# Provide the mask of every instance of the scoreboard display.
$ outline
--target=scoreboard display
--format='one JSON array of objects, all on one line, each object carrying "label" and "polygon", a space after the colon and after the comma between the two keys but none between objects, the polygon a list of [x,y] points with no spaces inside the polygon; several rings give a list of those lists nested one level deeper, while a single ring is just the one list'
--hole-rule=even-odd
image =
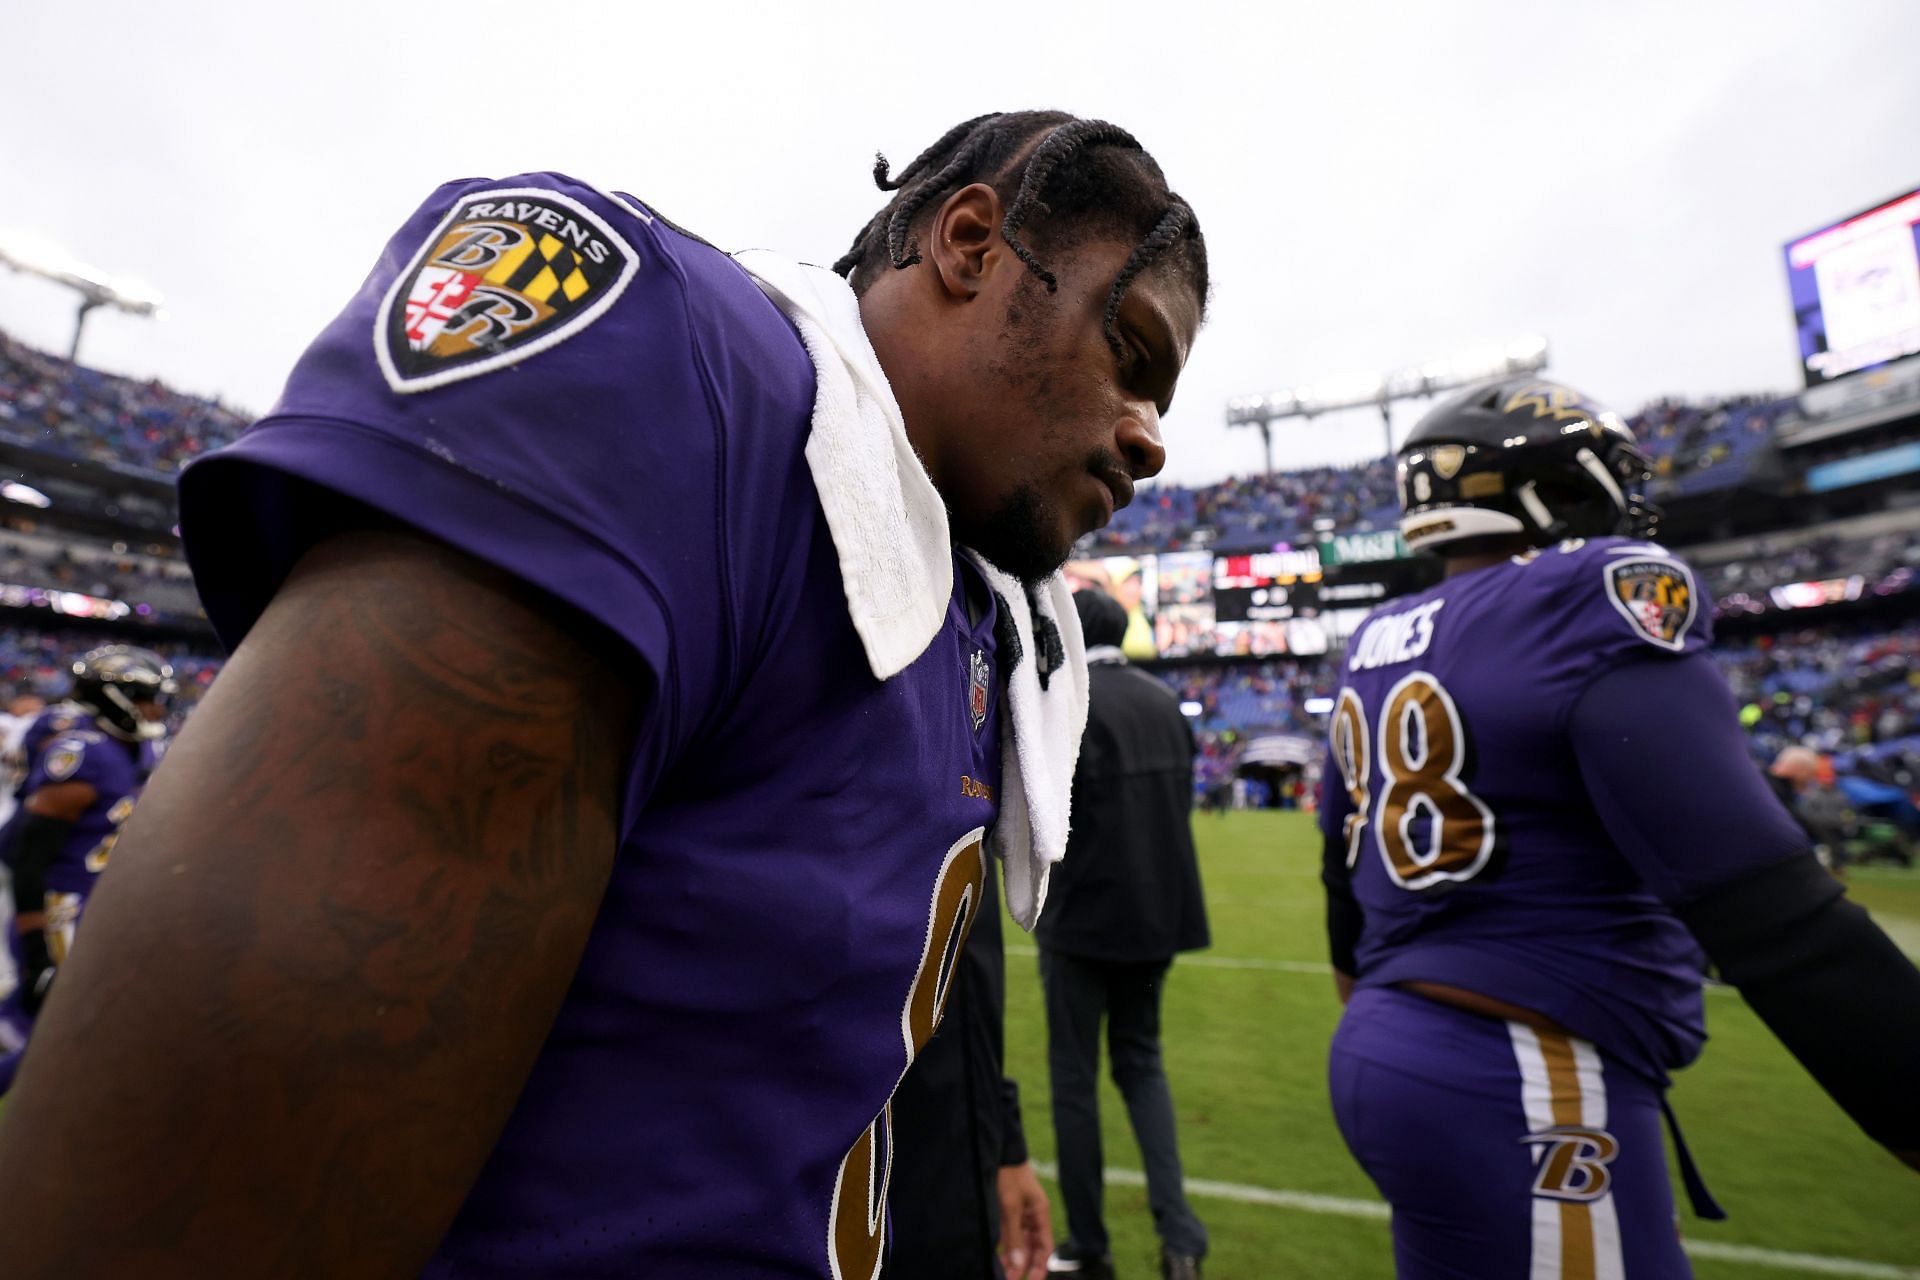
[{"label": "scoreboard display", "polygon": [[1920,188],[1786,243],[1783,250],[1806,384],[1809,389],[1920,354]]},{"label": "scoreboard display", "polygon": [[1429,585],[1437,571],[1437,561],[1412,557],[1395,531],[1386,530],[1327,537],[1314,545],[1277,544],[1269,550],[1218,554],[1202,551],[1093,558],[1070,561],[1064,571],[1073,588],[1094,587],[1113,595],[1128,613],[1129,625],[1123,649],[1133,658],[1192,658],[1322,654],[1350,633],[1369,609],[1387,598]]},{"label": "scoreboard display", "polygon": [[1213,597],[1217,620],[1224,622],[1264,622],[1288,620],[1318,608],[1318,586],[1322,578],[1321,562],[1316,550],[1308,550],[1220,556],[1213,561]]}]

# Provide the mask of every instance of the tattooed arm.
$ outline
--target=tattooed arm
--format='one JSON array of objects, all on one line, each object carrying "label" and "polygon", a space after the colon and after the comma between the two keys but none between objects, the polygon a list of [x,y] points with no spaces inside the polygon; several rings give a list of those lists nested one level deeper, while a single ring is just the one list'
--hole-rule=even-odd
[{"label": "tattooed arm", "polygon": [[0,1232],[9,1280],[59,1276],[417,1276],[459,1207],[514,1104],[576,967],[610,872],[634,708],[619,697],[610,645],[510,581],[440,544],[398,531],[337,535],[306,556],[217,681],[128,822],[0,1122]]}]

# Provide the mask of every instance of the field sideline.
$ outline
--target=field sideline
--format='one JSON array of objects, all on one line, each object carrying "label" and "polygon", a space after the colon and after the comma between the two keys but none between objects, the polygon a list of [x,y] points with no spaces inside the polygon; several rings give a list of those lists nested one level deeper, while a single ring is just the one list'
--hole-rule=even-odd
[{"label": "field sideline", "polygon": [[[1309,816],[1290,812],[1195,816],[1214,947],[1174,967],[1164,1013],[1166,1053],[1189,1179],[1226,1185],[1193,1200],[1214,1238],[1208,1280],[1390,1280],[1392,1268],[1385,1216],[1361,1216],[1378,1195],[1347,1153],[1329,1112],[1324,1055],[1340,1010],[1324,967],[1317,833]],[[1708,1183],[1731,1217],[1724,1223],[1704,1223],[1682,1209],[1682,1231],[1701,1250],[1694,1267],[1702,1280],[1920,1276],[1920,1179],[1863,1137],[1776,1042],[1734,992],[1718,992],[1707,1004],[1711,1040],[1700,1063],[1680,1075],[1672,1100]],[[1021,1084],[1027,1136],[1036,1161],[1051,1162],[1054,1144],[1047,1107],[1044,1016],[1030,941],[1008,927],[1008,1070]],[[1142,1188],[1116,1177],[1107,1188],[1108,1218],[1121,1280],[1157,1277],[1157,1251]],[[1920,874],[1870,868],[1854,873],[1849,890],[1912,951],[1920,941]],[[1141,1163],[1111,1082],[1103,1084],[1102,1117],[1108,1166],[1137,1171]],[[1781,1265],[1783,1252],[1858,1262],[1866,1266]],[[1056,1205],[1055,1232],[1064,1233],[1064,1217]]]},{"label": "field sideline", "polygon": [[[1340,1141],[1326,1099],[1323,1056],[1339,1014],[1322,948],[1317,832],[1304,814],[1239,813],[1195,818],[1215,947],[1176,964],[1165,1006],[1166,1051],[1193,1200],[1213,1236],[1208,1280],[1392,1280],[1385,1208]],[[1700,1280],[1920,1279],[1920,1180],[1857,1132],[1732,992],[1719,991],[1708,1000],[1710,1043],[1701,1062],[1681,1075],[1673,1097],[1697,1160],[1731,1220],[1719,1224],[1682,1219]],[[1054,1149],[1047,1100],[1044,1017],[1031,941],[1008,925],[1008,1071],[1021,1082],[1026,1131],[1034,1158],[1049,1172]],[[1121,1280],[1157,1277],[1157,1248],[1137,1171],[1140,1162],[1116,1091],[1103,1082],[1102,1111],[1107,1163],[1119,1170],[1107,1186],[1108,1219]],[[1920,950],[1920,874],[1872,868],[1854,873],[1850,889],[1911,951]],[[1806,1266],[1787,1265],[1786,1254],[1816,1255]],[[1056,1204],[1055,1233],[1066,1228]]]}]

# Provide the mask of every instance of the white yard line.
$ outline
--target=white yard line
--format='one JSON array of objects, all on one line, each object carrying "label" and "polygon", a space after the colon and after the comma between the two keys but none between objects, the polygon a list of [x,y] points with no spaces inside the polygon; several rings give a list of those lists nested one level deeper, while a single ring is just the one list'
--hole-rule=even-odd
[{"label": "white yard line", "polygon": [[[1682,1247],[1695,1258],[1744,1264],[1749,1266],[1872,1280],[1920,1280],[1920,1268],[1839,1257],[1784,1251],[1710,1241],[1685,1240]],[[1188,1177],[1183,1185],[1193,1195],[1326,1215],[1381,1221],[1391,1217],[1385,1202],[1274,1189]],[[1104,1177],[1114,1184],[1144,1187],[1144,1174],[1135,1169],[1107,1168]],[[1040,1174],[1050,1178],[1057,1177],[1057,1167],[1048,1162],[1034,1162]]]},{"label": "white yard line", "polygon": [[[1176,967],[1194,967],[1233,970],[1250,970],[1324,976],[1330,976],[1333,971],[1329,964],[1317,962],[1306,962],[1222,956],[1209,954],[1177,956],[1175,963]],[[1033,957],[1039,954],[1035,948],[1009,944],[1005,949],[1009,956]],[[1734,988],[1715,983],[1705,985],[1704,990],[1709,994],[1734,994]]]},{"label": "white yard line", "polygon": [[[1228,957],[1208,954],[1178,956],[1176,962],[1177,966],[1246,970],[1258,970],[1327,976],[1333,972],[1331,966],[1325,963]],[[1005,950],[1008,955],[1030,957],[1038,955],[1037,948],[1009,944]]]}]

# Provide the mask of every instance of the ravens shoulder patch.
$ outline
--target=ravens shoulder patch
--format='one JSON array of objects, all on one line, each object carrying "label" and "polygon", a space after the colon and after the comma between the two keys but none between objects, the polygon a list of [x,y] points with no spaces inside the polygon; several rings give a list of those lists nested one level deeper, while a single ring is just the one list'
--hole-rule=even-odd
[{"label": "ravens shoulder patch", "polygon": [[612,306],[638,268],[637,252],[599,214],[568,195],[535,186],[479,191],[464,196],[428,237],[392,285],[376,314],[373,338],[381,369],[394,392],[413,393],[497,369],[541,352],[580,332]]},{"label": "ravens shoulder patch", "polygon": [[69,779],[75,774],[84,759],[87,743],[77,738],[70,737],[61,739],[52,745],[44,761],[43,770],[49,780],[57,782]]},{"label": "ravens shoulder patch", "polygon": [[1608,560],[1604,565],[1605,587],[1609,602],[1643,640],[1674,652],[1681,651],[1698,612],[1698,595],[1690,570],[1679,561],[1656,555],[1632,554]]}]

